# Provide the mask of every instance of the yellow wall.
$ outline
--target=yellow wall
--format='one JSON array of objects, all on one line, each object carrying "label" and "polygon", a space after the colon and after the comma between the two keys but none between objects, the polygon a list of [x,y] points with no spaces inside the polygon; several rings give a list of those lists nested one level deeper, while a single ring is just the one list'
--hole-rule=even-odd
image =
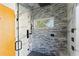
[{"label": "yellow wall", "polygon": [[13,10],[7,7],[2,5],[1,3],[0,6],[0,56],[14,56],[15,54],[15,14]]}]

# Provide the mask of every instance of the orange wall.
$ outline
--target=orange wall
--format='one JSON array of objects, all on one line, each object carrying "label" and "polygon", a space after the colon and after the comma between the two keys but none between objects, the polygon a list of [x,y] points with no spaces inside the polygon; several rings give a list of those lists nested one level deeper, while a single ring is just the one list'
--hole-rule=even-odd
[{"label": "orange wall", "polygon": [[15,14],[13,10],[7,7],[2,5],[1,3],[0,6],[0,56],[14,56],[15,54]]}]

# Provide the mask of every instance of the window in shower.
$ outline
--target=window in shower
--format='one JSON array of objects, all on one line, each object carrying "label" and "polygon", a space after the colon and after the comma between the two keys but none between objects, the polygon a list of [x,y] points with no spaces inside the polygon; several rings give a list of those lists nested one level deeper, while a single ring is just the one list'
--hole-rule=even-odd
[{"label": "window in shower", "polygon": [[54,17],[49,17],[51,18],[47,18],[35,19],[34,22],[34,28],[37,29],[52,29],[54,26]]}]

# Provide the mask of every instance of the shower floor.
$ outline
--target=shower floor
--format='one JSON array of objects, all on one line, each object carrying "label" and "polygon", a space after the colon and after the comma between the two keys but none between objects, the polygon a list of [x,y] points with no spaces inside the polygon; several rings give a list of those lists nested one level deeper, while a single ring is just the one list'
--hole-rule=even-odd
[{"label": "shower floor", "polygon": [[38,52],[34,51],[32,51],[27,55],[30,56],[56,56],[53,54],[54,55],[49,55]]}]

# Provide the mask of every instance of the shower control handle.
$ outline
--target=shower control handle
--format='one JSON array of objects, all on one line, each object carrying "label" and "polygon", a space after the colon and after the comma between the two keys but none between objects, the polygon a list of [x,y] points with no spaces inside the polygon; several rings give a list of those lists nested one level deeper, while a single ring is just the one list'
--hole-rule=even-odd
[{"label": "shower control handle", "polygon": [[29,30],[27,30],[27,38],[29,38]]}]

